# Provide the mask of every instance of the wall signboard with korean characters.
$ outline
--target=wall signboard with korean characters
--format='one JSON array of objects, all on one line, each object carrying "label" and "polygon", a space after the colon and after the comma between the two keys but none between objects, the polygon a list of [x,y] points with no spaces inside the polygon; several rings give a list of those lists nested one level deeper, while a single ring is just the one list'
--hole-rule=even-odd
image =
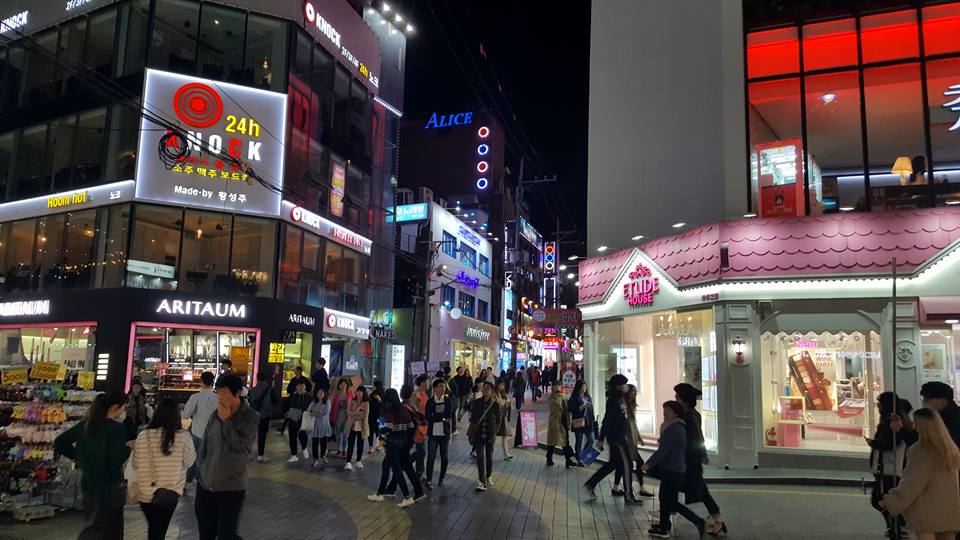
[{"label": "wall signboard with korean characters", "polygon": [[[144,106],[153,114],[178,125],[183,131],[183,137],[165,137],[169,131],[144,116],[141,123],[136,180],[136,198],[180,205],[214,209],[220,211],[279,216],[283,180],[286,95],[278,93],[156,70],[147,70],[144,93]],[[166,161],[160,157],[161,144],[172,155],[180,155],[179,159]]]}]

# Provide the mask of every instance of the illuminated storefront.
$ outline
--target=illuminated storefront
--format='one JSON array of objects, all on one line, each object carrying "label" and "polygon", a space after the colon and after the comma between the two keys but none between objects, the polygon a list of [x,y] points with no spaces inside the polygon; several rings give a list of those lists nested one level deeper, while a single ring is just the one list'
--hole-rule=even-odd
[{"label": "illuminated storefront", "polygon": [[[903,212],[793,219],[788,225],[779,219],[715,223],[581,263],[580,307],[585,322],[584,361],[587,381],[597,396],[611,375],[622,372],[639,390],[637,421],[646,443],[656,445],[660,403],[673,397],[672,386],[685,381],[702,389],[703,428],[709,451],[718,453],[716,461],[735,467],[861,468],[869,455],[862,438],[871,436],[878,421],[875,403],[880,392],[891,390],[895,376],[899,394],[918,407],[920,384],[933,379],[957,384],[957,333],[960,329],[960,289],[954,277],[960,270],[960,213],[953,208]],[[890,260],[898,260],[897,303],[891,303]]]}]

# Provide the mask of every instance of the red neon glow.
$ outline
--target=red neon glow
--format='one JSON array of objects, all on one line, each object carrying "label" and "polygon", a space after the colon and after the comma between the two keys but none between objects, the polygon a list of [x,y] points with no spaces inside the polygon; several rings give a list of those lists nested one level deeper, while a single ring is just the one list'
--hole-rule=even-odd
[{"label": "red neon glow", "polygon": [[868,63],[905,58],[911,58],[919,56],[919,45],[918,28],[915,12],[911,10],[892,13],[862,17],[861,22],[861,38],[864,63]]},{"label": "red neon glow", "polygon": [[161,323],[137,321],[132,323],[130,329],[130,337],[128,347],[128,357],[124,387],[124,392],[129,393],[131,384],[134,348],[136,337],[136,331],[138,327],[154,327],[222,331],[250,333],[255,334],[253,363],[251,377],[251,381],[256,381],[259,365],[260,340],[261,334],[259,329],[255,328],[221,326],[199,325],[168,323]]},{"label": "red neon glow", "polygon": [[482,172],[480,173],[486,172],[489,166],[487,162],[485,161],[482,161],[478,162],[476,167],[478,172]]},{"label": "red neon glow", "polygon": [[487,126],[483,126],[479,128],[477,133],[480,138],[485,138],[489,135],[490,131],[490,130]]},{"label": "red neon glow", "polygon": [[803,37],[804,69],[808,71],[857,64],[857,45],[854,19],[841,20],[808,25],[804,27]]},{"label": "red neon glow", "polygon": [[796,28],[788,28],[750,33],[747,37],[747,61],[748,77],[752,78],[798,72],[800,68],[799,61],[799,42]]},{"label": "red neon glow", "polygon": [[923,26],[925,54],[932,55],[960,51],[960,39],[956,39],[960,34],[960,4],[949,4],[940,6],[932,6],[923,8]]}]

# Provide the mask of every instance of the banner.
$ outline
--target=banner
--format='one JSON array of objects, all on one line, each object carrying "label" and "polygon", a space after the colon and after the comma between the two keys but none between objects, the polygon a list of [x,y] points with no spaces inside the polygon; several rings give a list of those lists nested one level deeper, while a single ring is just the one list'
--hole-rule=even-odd
[{"label": "banner", "polygon": [[268,363],[275,364],[283,364],[285,356],[285,343],[270,342],[269,344]]},{"label": "banner", "polygon": [[533,411],[520,411],[520,418],[522,446],[529,447],[538,447],[538,437],[536,419],[536,413]]},{"label": "banner", "polygon": [[21,384],[27,382],[28,378],[28,367],[19,367],[13,368],[5,369],[0,372],[0,382],[5,385],[14,384]]},{"label": "banner", "polygon": [[78,373],[77,380],[77,388],[85,390],[92,390],[94,387],[95,376],[95,372],[91,371],[82,371]]}]

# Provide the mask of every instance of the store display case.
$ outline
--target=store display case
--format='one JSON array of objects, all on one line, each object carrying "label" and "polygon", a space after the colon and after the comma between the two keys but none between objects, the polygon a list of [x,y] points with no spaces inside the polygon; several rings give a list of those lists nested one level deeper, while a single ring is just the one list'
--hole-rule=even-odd
[{"label": "store display case", "polygon": [[[784,217],[805,215],[804,153],[801,139],[787,139],[768,143],[757,144],[755,149],[757,158],[753,163],[756,168],[755,174],[758,181],[760,193],[758,203],[758,212],[761,217]],[[806,169],[810,188],[810,202],[814,214],[823,213],[823,202],[821,171],[811,156],[807,161]]]}]

